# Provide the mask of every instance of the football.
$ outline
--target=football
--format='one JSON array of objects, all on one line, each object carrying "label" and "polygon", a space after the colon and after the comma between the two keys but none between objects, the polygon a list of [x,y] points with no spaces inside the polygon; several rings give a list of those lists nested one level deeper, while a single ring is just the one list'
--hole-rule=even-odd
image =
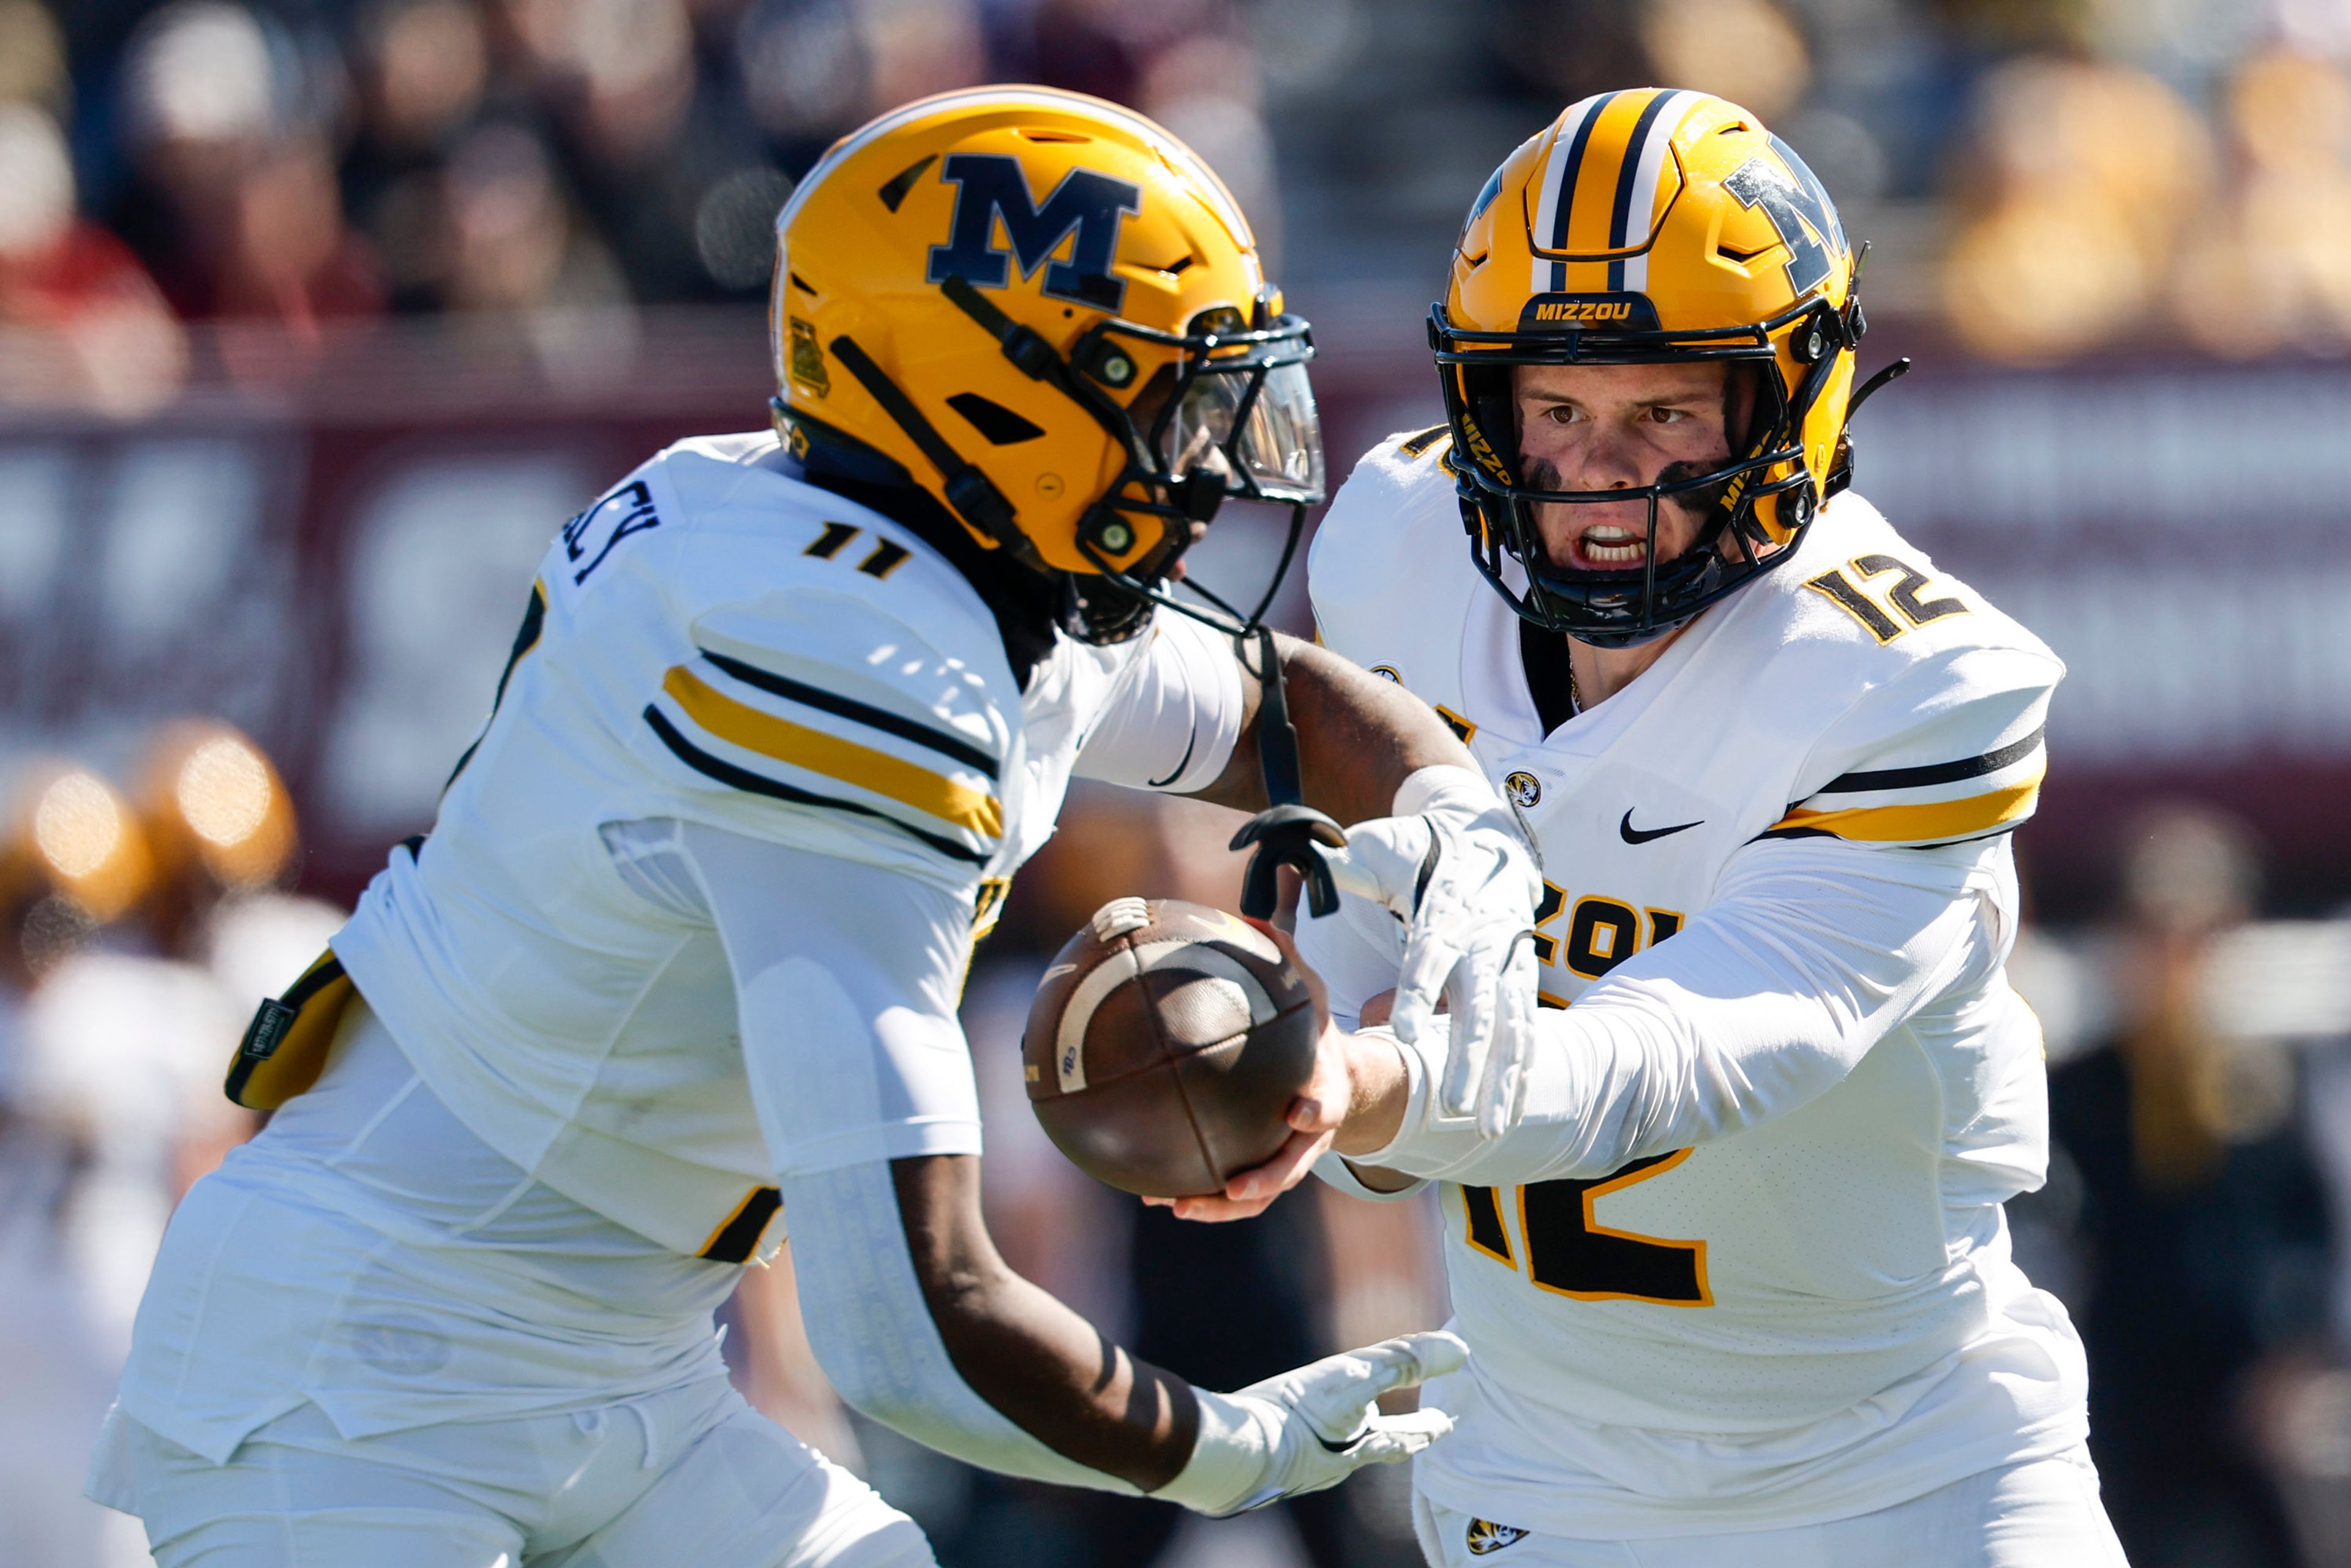
[{"label": "football", "polygon": [[1219,1194],[1231,1176],[1270,1159],[1290,1134],[1285,1114],[1312,1073],[1317,1015],[1303,975],[1265,935],[1220,910],[1182,901],[1123,898],[1105,905],[1057,954],[1034,999],[1022,1042],[1027,1092],[1044,1131],[1070,1159],[1100,1180],[1132,1194],[1172,1197]]}]

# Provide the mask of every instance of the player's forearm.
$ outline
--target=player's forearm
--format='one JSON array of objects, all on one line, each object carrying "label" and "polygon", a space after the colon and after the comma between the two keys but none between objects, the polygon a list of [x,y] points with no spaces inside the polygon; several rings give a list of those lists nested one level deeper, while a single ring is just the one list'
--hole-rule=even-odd
[{"label": "player's forearm", "polygon": [[1133,1357],[1057,1299],[1012,1271],[997,1252],[977,1213],[977,1185],[967,1155],[892,1163],[907,1241],[930,1313],[956,1371],[983,1400],[1049,1448],[1081,1464],[1118,1477],[1148,1492],[1175,1479],[1191,1455],[1198,1426],[1198,1406],[1187,1382]]},{"label": "player's forearm", "polygon": [[1488,1185],[1607,1175],[1629,1161],[1713,1141],[1762,1124],[1829,1092],[1875,1045],[1958,974],[1985,968],[1992,960],[1967,876],[1972,850],[1930,853],[1770,845],[1724,879],[1724,897],[1670,940],[1620,967],[1566,1009],[1541,1014],[1521,1115],[1499,1138],[1480,1138],[1469,1118],[1444,1116],[1428,1090],[1445,1065],[1446,1040],[1435,1030],[1405,1050],[1407,1083],[1386,1082],[1372,1116],[1352,1116],[1335,1145],[1362,1163],[1416,1176]]},{"label": "player's forearm", "polygon": [[1470,1116],[1447,1116],[1437,1103],[1432,1087],[1444,1071],[1447,1041],[1444,1030],[1433,1030],[1410,1046],[1400,1045],[1383,1030],[1362,1036],[1362,1060],[1379,1063],[1373,1041],[1391,1048],[1370,1084],[1358,1084],[1353,1113],[1333,1145],[1375,1188],[1397,1178],[1434,1178],[1489,1186],[1602,1175],[1645,1155],[1698,1143],[1757,1124],[1771,1113],[1771,1103],[1732,1075],[1698,1064],[1706,1047],[1694,1050],[1665,1019],[1627,1026],[1627,1019],[1548,1013],[1540,1019],[1538,1047],[1527,1064],[1528,1090],[1520,1118],[1497,1138],[1482,1137]]},{"label": "player's forearm", "polygon": [[[1392,814],[1397,791],[1407,778],[1423,768],[1442,765],[1475,769],[1475,760],[1435,711],[1392,682],[1383,681],[1325,649],[1293,638],[1276,637],[1284,670],[1286,702],[1298,737],[1304,801],[1345,824]],[[1248,811],[1267,806],[1258,749],[1258,714],[1254,677],[1246,677],[1251,715],[1224,772],[1200,797]]]},{"label": "player's forearm", "polygon": [[[1008,1270],[996,1259],[935,1288],[919,1277],[908,1238],[937,1228],[904,1222],[893,1162],[875,1162],[784,1178],[783,1187],[804,1322],[820,1366],[844,1401],[867,1416],[945,1454],[992,1470],[1059,1484],[1137,1495],[1196,1458],[1192,1432],[1182,1426],[1186,1396],[1178,1384],[1163,1406],[1144,1407],[1160,1396],[1162,1373],[1113,1361],[1100,1340],[1065,1310],[1037,1333],[1034,1287],[1007,1293]],[[1078,1391],[1066,1403],[1113,1410],[1115,1418],[1089,1425],[1087,1412],[1064,1409],[1034,1432],[979,1391],[1005,1396],[983,1360],[1006,1354],[1003,1332],[987,1335],[986,1322],[1008,1315],[1015,1330],[1029,1329],[1011,1376],[1031,1376],[1040,1364],[1057,1366],[1052,1387]],[[1126,1428],[1105,1444],[1101,1427]],[[925,1268],[935,1270],[939,1253],[933,1247]],[[947,1309],[935,1316],[930,1302],[935,1296]],[[935,1155],[907,1166],[941,1163]],[[950,1354],[948,1334],[962,1347]]]}]

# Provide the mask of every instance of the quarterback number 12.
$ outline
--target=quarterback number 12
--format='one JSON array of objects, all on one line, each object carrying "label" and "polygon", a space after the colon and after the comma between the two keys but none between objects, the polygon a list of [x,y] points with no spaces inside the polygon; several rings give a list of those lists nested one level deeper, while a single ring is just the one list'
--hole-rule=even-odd
[{"label": "quarterback number 12", "polygon": [[1626,1300],[1692,1307],[1713,1305],[1707,1267],[1707,1243],[1701,1239],[1668,1239],[1611,1228],[1598,1224],[1593,1207],[1599,1198],[1672,1170],[1694,1152],[1687,1149],[1632,1162],[1602,1179],[1549,1181],[1508,1189],[1467,1186],[1461,1187],[1470,1248],[1510,1267],[1520,1267],[1501,1208],[1507,1196],[1516,1205],[1525,1255],[1524,1273],[1539,1289],[1584,1301]]},{"label": "quarterback number 12", "polygon": [[[1871,553],[1855,559],[1844,568],[1834,569],[1805,581],[1804,586],[1823,594],[1855,618],[1881,643],[1889,643],[1910,629],[1949,615],[1966,613],[1968,607],[1959,599],[1949,597],[1922,601],[1919,591],[1931,580],[1928,574],[1893,556]],[[1902,620],[1897,620],[1846,575],[1848,570],[1864,583],[1890,572],[1899,575],[1884,597]]]}]

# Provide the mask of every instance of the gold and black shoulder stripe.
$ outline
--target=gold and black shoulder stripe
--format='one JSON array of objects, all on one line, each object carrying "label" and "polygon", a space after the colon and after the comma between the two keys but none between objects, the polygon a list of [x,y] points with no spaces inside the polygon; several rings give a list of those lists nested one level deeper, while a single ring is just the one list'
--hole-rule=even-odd
[{"label": "gold and black shoulder stripe", "polygon": [[[1823,837],[1886,844],[1960,842],[2011,831],[2032,814],[2046,768],[2043,728],[2037,727],[2028,735],[1979,755],[1945,763],[1850,772],[1826,783],[1806,801],[1791,805],[1782,819],[1756,837],[1760,840]],[[1823,797],[1877,797],[1868,804],[1823,804]],[[1923,791],[1935,799],[1885,799]],[[1953,792],[1953,788],[1979,781],[1983,787]]]},{"label": "gold and black shoulder stripe", "polygon": [[1450,425],[1440,423],[1407,437],[1398,444],[1398,451],[1406,457],[1417,460],[1426,455],[1450,434]]},{"label": "gold and black shoulder stripe", "polygon": [[2043,745],[2045,726],[2015,741],[1976,757],[1948,763],[1897,768],[1855,771],[1842,776],[1822,786],[1818,793],[1865,793],[1938,786],[1996,773],[2024,760]]},{"label": "gold and black shoulder stripe", "polygon": [[796,805],[844,811],[888,823],[953,859],[977,865],[987,863],[989,853],[905,822],[888,813],[857,801],[820,794],[769,778],[723,759],[694,745],[653,705],[643,711],[646,722],[667,748],[687,766],[722,784]]},{"label": "gold and black shoulder stripe", "polygon": [[893,713],[790,678],[741,660],[706,649],[699,653],[715,666],[748,685],[809,707],[839,716],[911,742],[963,763],[994,780],[999,776],[999,759],[966,738]]},{"label": "gold and black shoulder stripe", "polygon": [[697,1256],[705,1260],[733,1264],[747,1263],[756,1252],[761,1235],[783,1204],[778,1188],[768,1185],[752,1188],[729,1216],[714,1231]]}]

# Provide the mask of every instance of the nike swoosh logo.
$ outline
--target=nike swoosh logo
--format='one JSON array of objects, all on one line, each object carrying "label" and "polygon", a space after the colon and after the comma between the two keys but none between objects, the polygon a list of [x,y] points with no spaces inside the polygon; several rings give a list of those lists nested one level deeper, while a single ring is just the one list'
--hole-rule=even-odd
[{"label": "nike swoosh logo", "polygon": [[1632,826],[1632,810],[1628,809],[1620,823],[1620,836],[1626,844],[1637,845],[1702,825],[1704,819],[1658,829],[1639,831]]}]

